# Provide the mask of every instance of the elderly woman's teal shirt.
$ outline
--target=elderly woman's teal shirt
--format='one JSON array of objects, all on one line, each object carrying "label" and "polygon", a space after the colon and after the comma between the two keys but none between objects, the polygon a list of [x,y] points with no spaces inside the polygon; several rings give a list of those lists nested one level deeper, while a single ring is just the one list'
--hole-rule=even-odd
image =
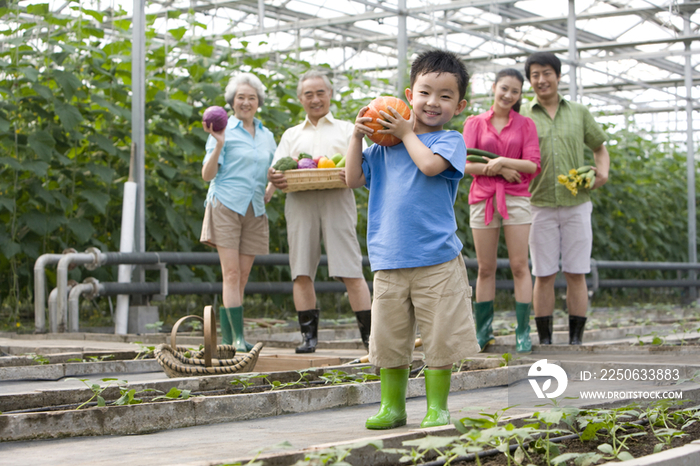
[{"label": "elderly woman's teal shirt", "polygon": [[[271,164],[276,148],[276,143],[272,134],[259,120],[254,119],[255,137],[244,129],[242,121],[231,115],[225,130],[225,143],[218,160],[219,166],[217,174],[210,184],[205,204],[215,199],[231,210],[244,216],[252,201],[255,217],[265,214],[264,194],[267,181],[267,172]],[[216,140],[210,135],[206,143],[206,154],[203,163],[207,162],[216,146]]]}]

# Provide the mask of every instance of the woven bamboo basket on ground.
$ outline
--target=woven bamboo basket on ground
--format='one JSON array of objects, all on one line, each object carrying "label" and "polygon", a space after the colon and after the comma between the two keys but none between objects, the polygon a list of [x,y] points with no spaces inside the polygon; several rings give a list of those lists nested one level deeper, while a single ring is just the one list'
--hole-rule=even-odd
[{"label": "woven bamboo basket on ground", "polygon": [[[237,355],[233,345],[217,345],[216,328],[216,319],[211,306],[206,306],[204,310],[204,317],[190,315],[179,319],[173,327],[171,334],[171,343],[159,345],[154,352],[155,358],[169,377],[180,377],[228,374],[242,372],[251,372],[254,368],[263,345],[261,342],[257,343],[250,352]],[[176,344],[176,334],[181,322],[191,318],[203,321],[204,335],[204,349],[195,351]]]},{"label": "woven bamboo basket on ground", "polygon": [[284,175],[287,182],[287,187],[281,191],[286,193],[290,192],[344,188],[349,188],[340,178],[340,173],[342,168],[318,168],[314,169],[296,169],[284,171]]}]

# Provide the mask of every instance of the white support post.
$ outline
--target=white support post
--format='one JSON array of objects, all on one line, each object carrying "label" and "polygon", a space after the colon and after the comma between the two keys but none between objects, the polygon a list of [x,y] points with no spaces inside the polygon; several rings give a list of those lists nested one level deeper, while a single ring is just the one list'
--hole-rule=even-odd
[{"label": "white support post", "polygon": [[578,99],[578,84],[577,77],[578,57],[576,27],[576,23],[575,0],[569,0],[568,29],[568,34],[569,44],[568,49],[570,64],[569,76],[570,82],[569,86],[570,96],[570,100],[575,103]]},{"label": "white support post", "polygon": [[407,27],[406,0],[398,0],[398,8],[399,12],[398,19],[397,48],[398,61],[397,74],[397,98],[404,98],[406,85],[404,78],[406,73],[407,65]]},{"label": "white support post", "polygon": [[[697,246],[696,237],[697,229],[696,225],[695,178],[695,156],[693,136],[693,99],[692,94],[693,82],[692,77],[693,69],[691,59],[691,45],[690,41],[685,41],[685,49],[687,53],[685,57],[684,74],[686,94],[687,144],[687,187],[688,251],[688,261],[693,264],[697,264]],[[690,21],[690,11],[683,12],[684,31],[684,35],[689,36],[692,34]],[[695,301],[698,296],[696,287],[689,287],[689,299]],[[690,271],[689,276],[689,280],[695,280],[697,275],[696,271]]]},{"label": "white support post", "polygon": [[[132,142],[135,146],[134,163],[132,170],[134,181],[137,185],[136,200],[136,215],[134,235],[134,252],[145,252],[145,196],[146,192],[145,185],[145,81],[146,77],[145,62],[145,0],[133,0],[132,51]],[[145,273],[142,268],[138,268],[137,281],[145,282]]]}]

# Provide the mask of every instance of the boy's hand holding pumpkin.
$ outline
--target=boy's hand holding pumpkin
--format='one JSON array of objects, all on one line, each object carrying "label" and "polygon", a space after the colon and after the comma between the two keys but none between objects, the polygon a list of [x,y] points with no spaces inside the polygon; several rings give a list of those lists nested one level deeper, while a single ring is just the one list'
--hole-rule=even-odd
[{"label": "boy's hand holding pumpkin", "polygon": [[391,114],[384,111],[379,112],[383,119],[384,120],[376,120],[387,129],[377,131],[378,133],[385,134],[390,134],[402,140],[407,136],[413,132],[415,117],[413,110],[410,114],[410,119],[406,120],[397,110],[390,106],[387,108]]}]

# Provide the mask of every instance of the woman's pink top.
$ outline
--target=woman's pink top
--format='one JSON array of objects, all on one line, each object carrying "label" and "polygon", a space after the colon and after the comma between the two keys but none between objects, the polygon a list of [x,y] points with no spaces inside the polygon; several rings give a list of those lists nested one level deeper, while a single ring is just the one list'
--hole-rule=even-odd
[{"label": "woman's pink top", "polygon": [[[501,156],[534,162],[537,166],[535,174],[521,173],[521,183],[510,183],[500,176],[471,175],[475,178],[471,185],[469,196],[469,204],[475,204],[486,200],[485,223],[489,224],[492,220],[496,208],[503,218],[508,219],[505,194],[516,196],[530,197],[529,186],[530,181],[540,172],[540,153],[537,130],[534,122],[529,118],[523,116],[511,109],[508,122],[499,135],[490,121],[494,113],[493,109],[479,115],[471,116],[465,122],[463,136],[467,148],[474,148],[488,151]],[[493,204],[494,194],[496,198],[496,207]]]}]

